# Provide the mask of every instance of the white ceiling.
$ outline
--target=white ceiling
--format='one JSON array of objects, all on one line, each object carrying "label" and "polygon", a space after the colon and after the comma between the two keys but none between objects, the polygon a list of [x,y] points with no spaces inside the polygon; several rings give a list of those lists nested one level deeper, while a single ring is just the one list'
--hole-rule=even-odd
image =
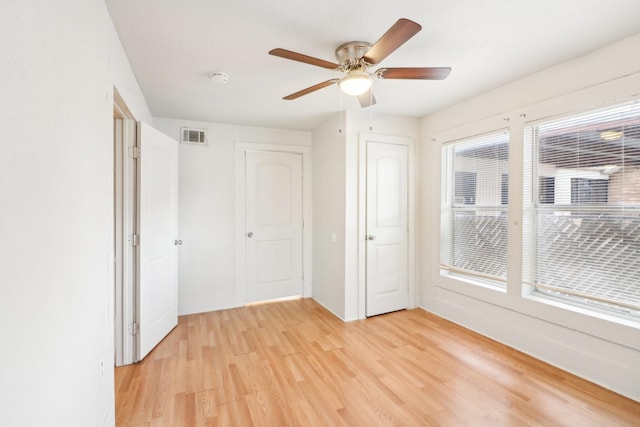
[{"label": "white ceiling", "polygon": [[[445,81],[376,80],[374,88],[377,101],[371,114],[392,114],[420,117],[571,58],[578,56],[640,31],[640,0],[327,0],[321,1],[289,0],[105,0],[139,83],[154,116],[224,123],[309,130],[343,109],[359,109],[357,99],[341,95],[336,85],[291,101],[284,101],[282,97],[317,83],[339,76],[337,72],[268,55],[269,50],[279,47],[335,62],[334,48],[347,41],[360,40],[374,43],[398,18],[408,18],[422,25],[421,31],[382,62],[379,66],[394,67],[419,66],[450,66],[453,70]],[[231,75],[226,85],[215,84],[208,77],[215,70]]]}]

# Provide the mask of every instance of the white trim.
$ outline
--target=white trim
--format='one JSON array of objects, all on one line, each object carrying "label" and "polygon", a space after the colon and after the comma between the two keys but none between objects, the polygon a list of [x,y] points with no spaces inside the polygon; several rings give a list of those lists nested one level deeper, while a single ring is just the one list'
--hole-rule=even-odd
[{"label": "white trim", "polygon": [[371,133],[359,133],[359,140],[358,212],[358,308],[357,319],[364,319],[366,315],[366,244],[364,238],[366,231],[366,145],[368,141],[408,146],[408,186],[407,190],[408,204],[408,226],[409,230],[408,237],[408,309],[417,307],[416,283],[415,278],[416,273],[415,258],[416,250],[415,201],[416,197],[415,184],[415,138]]},{"label": "white trim", "polygon": [[246,305],[246,276],[245,217],[246,213],[245,204],[245,151],[271,151],[301,154],[303,163],[303,221],[304,225],[303,234],[303,298],[311,297],[312,293],[312,235],[311,164],[311,147],[304,146],[243,142],[238,141],[234,142],[234,172],[235,224],[234,228],[235,234],[235,293],[234,298],[236,307]]},{"label": "white trim", "polygon": [[137,123],[114,88],[114,109],[119,117],[114,119],[114,247],[114,270],[116,274],[114,281],[114,293],[115,303],[114,312],[115,333],[114,337],[115,365],[120,366],[136,362],[137,346],[137,337],[129,333],[129,325],[136,323],[137,303],[137,286],[136,265],[137,249],[130,244],[129,237],[137,232],[136,207],[136,193],[137,189],[136,168],[136,160],[128,157],[128,148],[136,146],[137,136],[136,128]]},{"label": "white trim", "polygon": [[359,320],[358,318],[350,319],[346,319],[342,316],[337,313],[332,309],[328,306],[323,303],[323,302],[316,299],[313,299],[313,301],[321,306],[326,310],[329,312],[338,319],[342,320],[341,321],[346,323],[354,321]]},{"label": "white trim", "polygon": [[125,330],[124,326],[125,322],[123,312],[123,284],[124,280],[123,273],[123,243],[124,239],[123,224],[123,194],[124,190],[123,185],[123,163],[122,158],[123,154],[123,119],[115,118],[114,121],[114,297],[115,301],[114,308],[115,312],[114,317],[115,328],[114,333],[115,366],[120,366],[124,364],[123,360],[126,343],[124,342]]},{"label": "white trim", "polygon": [[[137,267],[138,248],[132,246],[127,239],[124,243],[126,249],[123,256],[125,281],[124,282],[124,330],[127,334],[125,341],[123,363],[127,364],[136,362],[137,346],[137,336],[128,333],[128,325],[137,322],[138,303],[137,292],[138,288]],[[137,160],[128,158],[125,152],[124,157],[127,165],[124,169],[124,186],[125,190],[124,201],[125,221],[124,236],[138,234],[137,209]],[[137,122],[133,119],[127,119],[124,124],[125,148],[137,146]]]}]

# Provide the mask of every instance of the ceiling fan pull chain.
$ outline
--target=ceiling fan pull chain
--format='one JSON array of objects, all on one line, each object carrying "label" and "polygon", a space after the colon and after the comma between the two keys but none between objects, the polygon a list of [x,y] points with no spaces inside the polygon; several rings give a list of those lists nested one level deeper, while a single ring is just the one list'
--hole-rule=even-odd
[{"label": "ceiling fan pull chain", "polygon": [[369,131],[372,131],[373,129],[372,117],[373,103],[373,91],[369,91],[370,102],[370,106],[368,110],[369,118]]},{"label": "ceiling fan pull chain", "polygon": [[343,94],[342,90],[338,90],[339,96],[339,107],[338,112],[339,110],[338,119],[339,120],[338,127],[338,132],[342,134],[342,124],[344,121],[343,100]]}]

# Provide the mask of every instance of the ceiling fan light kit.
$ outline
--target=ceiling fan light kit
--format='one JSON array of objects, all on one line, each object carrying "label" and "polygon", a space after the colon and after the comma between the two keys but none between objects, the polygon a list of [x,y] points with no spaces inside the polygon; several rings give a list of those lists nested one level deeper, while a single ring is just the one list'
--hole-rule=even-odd
[{"label": "ceiling fan light kit", "polygon": [[[337,83],[345,94],[358,97],[361,106],[365,108],[375,104],[375,99],[371,90],[374,78],[385,79],[440,80],[445,79],[452,69],[448,67],[383,68],[370,73],[367,68],[380,62],[421,30],[421,25],[407,19],[400,19],[373,45],[367,42],[357,41],[345,43],[339,46],[335,52],[338,64],[280,48],[271,50],[269,54],[283,58],[342,72],[347,75],[341,79],[334,78],[294,93],[283,98],[287,100],[292,100]],[[369,96],[362,96],[368,92]]]},{"label": "ceiling fan light kit", "polygon": [[341,90],[346,94],[352,96],[358,96],[363,94],[369,90],[372,86],[373,80],[367,72],[363,70],[354,70],[349,72],[347,76],[341,79],[338,84]]}]

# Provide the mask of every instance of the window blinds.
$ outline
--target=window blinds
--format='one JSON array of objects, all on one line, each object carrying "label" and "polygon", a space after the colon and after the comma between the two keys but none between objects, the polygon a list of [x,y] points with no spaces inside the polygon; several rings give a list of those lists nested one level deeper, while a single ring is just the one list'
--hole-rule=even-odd
[{"label": "window blinds", "polygon": [[445,145],[442,150],[441,213],[441,268],[453,273],[465,275],[481,281],[489,281],[493,285],[505,286],[506,279],[507,230],[509,135],[505,131]]},{"label": "window blinds", "polygon": [[640,104],[636,102],[585,114],[538,124],[525,128],[524,171],[524,218],[523,222],[524,252],[523,279],[538,293],[603,308],[626,312],[640,310]]}]

